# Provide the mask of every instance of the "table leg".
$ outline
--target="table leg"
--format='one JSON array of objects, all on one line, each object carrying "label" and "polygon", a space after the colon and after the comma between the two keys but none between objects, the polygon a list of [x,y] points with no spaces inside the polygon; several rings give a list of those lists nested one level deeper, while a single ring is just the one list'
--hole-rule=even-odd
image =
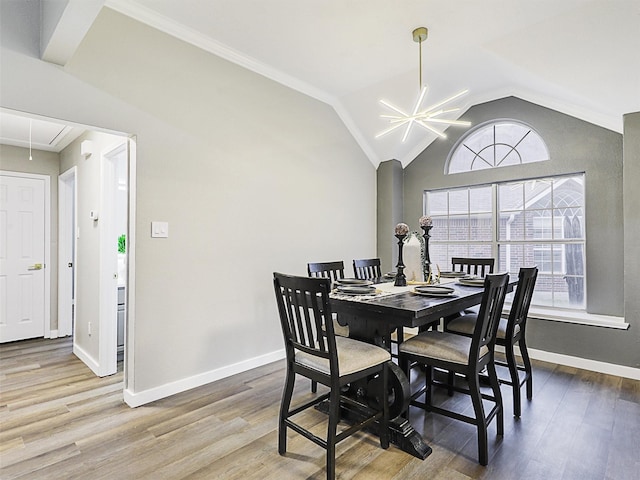
[{"label": "table leg", "polygon": [[[408,420],[401,416],[408,404],[410,395],[408,380],[403,371],[394,362],[389,362],[389,385],[386,393],[388,397],[390,418],[389,426],[390,430],[390,442],[402,450],[414,456],[423,460],[432,453],[432,449],[424,442],[420,433],[415,430]],[[346,394],[358,401],[374,408],[379,408],[382,391],[381,381],[377,375],[368,380],[351,384]],[[349,423],[359,423],[365,418],[358,409],[349,405],[343,405],[341,413],[342,418]],[[323,412],[328,413],[328,402],[324,402],[317,407]],[[378,425],[375,424],[368,430],[379,436]]]}]

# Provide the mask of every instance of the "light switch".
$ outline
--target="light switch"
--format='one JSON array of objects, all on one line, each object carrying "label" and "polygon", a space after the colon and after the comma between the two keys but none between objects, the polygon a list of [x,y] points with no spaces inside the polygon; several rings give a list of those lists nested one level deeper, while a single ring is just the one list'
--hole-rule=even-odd
[{"label": "light switch", "polygon": [[151,221],[151,238],[168,238],[168,222]]}]

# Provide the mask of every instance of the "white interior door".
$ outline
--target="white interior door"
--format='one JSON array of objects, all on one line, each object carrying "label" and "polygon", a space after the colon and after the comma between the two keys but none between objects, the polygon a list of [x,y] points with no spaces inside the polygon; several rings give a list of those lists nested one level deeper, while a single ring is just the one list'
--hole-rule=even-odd
[{"label": "white interior door", "polygon": [[58,185],[58,233],[59,237],[58,272],[58,336],[67,336],[72,335],[73,331],[75,312],[75,283],[76,253],[75,244],[77,229],[76,206],[77,200],[76,175],[77,167],[73,167],[59,176]]},{"label": "white interior door", "polygon": [[31,178],[2,174],[0,178],[0,343],[30,338],[45,336],[45,199],[45,180],[41,178]]}]

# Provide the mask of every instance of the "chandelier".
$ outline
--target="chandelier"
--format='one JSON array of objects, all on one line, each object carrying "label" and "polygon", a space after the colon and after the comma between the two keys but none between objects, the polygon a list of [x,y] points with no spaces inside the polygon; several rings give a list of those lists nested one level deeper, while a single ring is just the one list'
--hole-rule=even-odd
[{"label": "chandelier", "polygon": [[461,108],[445,108],[445,106],[454,100],[468,93],[468,90],[462,91],[442,101],[423,109],[422,105],[428,91],[428,85],[423,85],[422,76],[422,42],[427,39],[428,31],[427,27],[418,27],[412,31],[413,40],[419,44],[419,82],[420,92],[413,109],[409,112],[404,111],[385,100],[380,100],[380,103],[395,114],[382,114],[380,117],[388,120],[391,126],[374,137],[378,138],[405,126],[402,142],[406,140],[413,126],[416,125],[425,129],[433,133],[442,138],[446,138],[446,135],[433,126],[432,124],[464,126],[471,126],[470,122],[466,121],[452,120],[441,117],[450,113],[458,112]]}]

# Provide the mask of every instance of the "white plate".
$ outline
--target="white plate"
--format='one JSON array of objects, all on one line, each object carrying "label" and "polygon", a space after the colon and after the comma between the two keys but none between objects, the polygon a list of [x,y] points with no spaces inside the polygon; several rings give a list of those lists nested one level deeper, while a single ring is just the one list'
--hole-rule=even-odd
[{"label": "white plate", "polygon": [[374,283],[373,282],[369,280],[350,278],[342,278],[344,279],[339,279],[334,282],[338,285],[345,286],[366,286],[371,285]]},{"label": "white plate", "polygon": [[458,283],[462,285],[469,286],[483,287],[484,285],[484,279],[480,278],[474,279],[466,279],[462,278],[458,280],[457,284]]},{"label": "white plate", "polygon": [[348,294],[353,295],[358,295],[375,294],[376,290],[374,287],[364,286],[338,286],[337,289],[338,293]]},{"label": "white plate", "polygon": [[413,293],[419,295],[423,296],[438,297],[451,297],[455,296],[455,292],[447,293],[433,293],[421,292],[413,289]]},{"label": "white plate", "polygon": [[426,285],[418,286],[414,287],[414,291],[421,293],[442,294],[449,294],[454,293],[454,289],[450,287],[442,286]]},{"label": "white plate", "polygon": [[441,277],[450,278],[456,278],[463,277],[467,275],[466,272],[445,271],[444,271],[441,271],[440,274]]}]

